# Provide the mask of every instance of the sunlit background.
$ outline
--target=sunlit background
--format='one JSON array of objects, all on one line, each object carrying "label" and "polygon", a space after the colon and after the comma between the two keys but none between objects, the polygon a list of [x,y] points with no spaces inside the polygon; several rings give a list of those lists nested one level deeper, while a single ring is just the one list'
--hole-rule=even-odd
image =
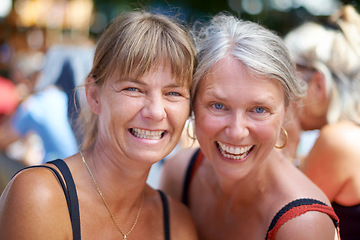
[{"label": "sunlit background", "polygon": [[203,19],[220,11],[227,11],[246,19],[258,22],[282,34],[298,23],[307,19],[320,18],[331,14],[342,5],[350,3],[357,7],[359,1],[319,0],[229,0],[225,1],[211,0],[194,0],[162,1],[98,0],[0,0],[0,42],[1,46],[0,67],[1,73],[6,74],[7,67],[16,51],[37,51],[44,52],[50,46],[57,43],[85,43],[89,41],[95,41],[104,28],[107,22],[115,16],[124,11],[136,8],[145,8],[171,15],[176,14],[183,20],[190,24],[196,20]]}]

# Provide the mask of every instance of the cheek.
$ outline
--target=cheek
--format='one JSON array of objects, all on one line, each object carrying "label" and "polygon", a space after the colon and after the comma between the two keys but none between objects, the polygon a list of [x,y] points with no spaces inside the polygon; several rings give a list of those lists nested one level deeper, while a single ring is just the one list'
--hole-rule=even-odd
[{"label": "cheek", "polygon": [[190,103],[187,101],[182,102],[184,103],[172,104],[167,107],[167,115],[170,120],[174,125],[175,131],[182,132],[184,125],[189,116],[190,112]]},{"label": "cheek", "polygon": [[198,138],[202,138],[200,137],[205,136],[209,138],[216,135],[221,129],[223,129],[224,120],[220,117],[216,117],[210,114],[206,114],[206,110],[200,110],[195,112],[195,132]]},{"label": "cheek", "polygon": [[263,138],[264,139],[269,140],[275,136],[276,135],[274,129],[265,125],[267,124],[261,125],[263,124],[259,124],[255,125],[256,132],[259,138]]},{"label": "cheek", "polygon": [[109,131],[117,132],[120,128],[124,127],[125,123],[134,117],[141,107],[141,101],[130,101],[125,98],[118,98],[114,97],[110,98],[110,96],[106,101],[102,101],[101,112],[99,116],[99,121],[103,122],[108,129],[109,127]]},{"label": "cheek", "polygon": [[261,124],[257,124],[253,126],[252,131],[253,134],[257,139],[260,143],[265,144],[275,145],[277,141],[279,136],[279,132],[275,129],[277,129],[277,126],[273,125],[273,127],[270,126],[272,125],[265,123]]}]

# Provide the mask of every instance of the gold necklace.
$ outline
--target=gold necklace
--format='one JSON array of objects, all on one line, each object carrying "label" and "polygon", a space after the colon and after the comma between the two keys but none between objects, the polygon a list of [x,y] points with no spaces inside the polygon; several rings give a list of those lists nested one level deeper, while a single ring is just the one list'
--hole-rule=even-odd
[{"label": "gold necklace", "polygon": [[131,233],[135,227],[138,221],[138,219],[142,209],[144,197],[144,194],[142,194],[142,198],[140,206],[137,212],[136,218],[130,230],[125,234],[120,228],[106,201],[105,200],[103,195],[92,173],[81,151],[80,152],[82,159],[82,160],[88,171],[89,175],[90,175],[95,186],[106,208],[110,215],[113,222],[117,228],[119,232],[123,235],[123,239],[126,240],[127,238]]}]

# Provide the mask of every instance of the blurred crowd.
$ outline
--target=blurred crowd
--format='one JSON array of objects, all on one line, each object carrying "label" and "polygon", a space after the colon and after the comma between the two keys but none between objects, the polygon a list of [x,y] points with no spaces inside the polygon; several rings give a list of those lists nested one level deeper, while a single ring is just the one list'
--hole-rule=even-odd
[{"label": "blurred crowd", "polygon": [[0,31],[0,193],[13,174],[22,167],[31,165],[40,164],[55,158],[62,158],[77,153],[80,138],[75,130],[75,121],[81,99],[81,93],[74,88],[83,83],[91,67],[94,48],[93,40],[89,36],[90,19],[93,9],[93,2],[88,0],[68,1],[39,0],[35,1],[5,1],[1,2]]},{"label": "blurred crowd", "polygon": [[[75,87],[83,83],[92,65],[93,46],[55,45],[47,50],[42,59],[34,59],[40,56],[18,56],[10,72],[11,79],[1,77],[1,91],[5,93],[0,95],[1,109],[0,142],[2,161],[12,169],[16,169],[22,166],[40,164],[53,159],[69,156],[77,152],[80,139],[76,131],[76,118],[81,99],[81,92],[77,91]],[[8,176],[15,171],[7,172],[6,168],[1,167],[1,176]]]}]

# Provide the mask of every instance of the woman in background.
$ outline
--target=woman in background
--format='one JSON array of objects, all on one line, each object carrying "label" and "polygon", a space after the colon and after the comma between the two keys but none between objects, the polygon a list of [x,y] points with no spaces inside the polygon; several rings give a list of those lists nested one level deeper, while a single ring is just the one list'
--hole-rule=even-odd
[{"label": "woman in background", "polygon": [[360,150],[360,34],[360,17],[353,7],[348,5],[344,7],[330,18],[328,24],[323,25],[312,22],[306,23],[293,30],[285,37],[285,41],[297,66],[298,71],[308,86],[307,95],[303,100],[303,109],[300,115],[301,128],[305,131],[319,129],[319,135],[311,150],[304,160],[300,167],[307,176],[325,192],[340,220],[340,231],[342,240],[351,240],[360,239]]}]

